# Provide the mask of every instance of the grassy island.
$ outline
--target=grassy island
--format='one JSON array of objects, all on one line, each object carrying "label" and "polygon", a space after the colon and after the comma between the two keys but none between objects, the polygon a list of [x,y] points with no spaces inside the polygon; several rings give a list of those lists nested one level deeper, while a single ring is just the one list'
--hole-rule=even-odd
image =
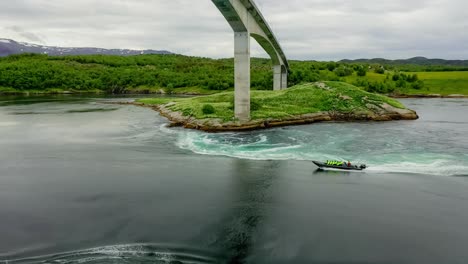
[{"label": "grassy island", "polygon": [[369,120],[382,121],[404,119],[417,119],[418,115],[414,111],[407,109],[399,101],[380,95],[366,92],[352,85],[341,82],[319,82],[299,85],[281,91],[251,91],[251,121],[242,123],[234,118],[234,92],[225,92],[213,95],[190,98],[164,98],[140,99],[135,103],[152,107],[171,120],[173,124],[208,131],[221,131],[244,130],[263,128],[285,125],[309,123],[321,121],[350,121]]}]

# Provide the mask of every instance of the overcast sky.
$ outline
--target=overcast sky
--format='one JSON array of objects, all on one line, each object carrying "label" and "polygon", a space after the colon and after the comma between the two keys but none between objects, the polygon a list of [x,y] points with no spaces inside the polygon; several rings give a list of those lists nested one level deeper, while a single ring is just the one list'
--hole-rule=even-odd
[{"label": "overcast sky", "polygon": [[[299,59],[330,60],[383,57],[392,59],[424,56],[432,58],[459,59],[468,59],[468,0],[284,0],[255,0],[276,35],[288,58]],[[233,56],[233,33],[225,19],[210,0],[0,0],[0,37],[54,46],[148,49],[163,49],[182,54],[217,58]],[[267,56],[253,40],[252,51],[253,56]]]}]

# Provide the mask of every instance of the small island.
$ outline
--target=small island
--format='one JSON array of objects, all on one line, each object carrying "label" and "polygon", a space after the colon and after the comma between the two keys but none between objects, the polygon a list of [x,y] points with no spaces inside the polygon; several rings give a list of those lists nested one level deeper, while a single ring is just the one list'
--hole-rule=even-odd
[{"label": "small island", "polygon": [[384,96],[367,92],[352,85],[341,82],[318,82],[314,83],[298,85],[282,91],[251,91],[251,120],[247,122],[241,122],[234,118],[234,92],[226,92],[213,95],[188,98],[168,98],[164,97],[138,100],[132,104],[142,106],[151,107],[170,120],[172,126],[177,126],[211,132],[239,131],[261,129],[280,126],[306,124],[327,121],[373,121],[414,120],[419,118],[416,112],[407,108],[398,101]]}]

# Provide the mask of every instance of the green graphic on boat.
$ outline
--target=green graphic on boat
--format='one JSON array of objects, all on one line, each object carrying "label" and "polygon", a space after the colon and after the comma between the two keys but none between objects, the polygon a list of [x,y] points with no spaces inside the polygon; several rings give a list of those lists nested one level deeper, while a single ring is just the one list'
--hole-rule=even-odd
[{"label": "green graphic on boat", "polygon": [[325,164],[330,165],[337,166],[341,166],[345,163],[341,161],[327,161],[327,163]]}]

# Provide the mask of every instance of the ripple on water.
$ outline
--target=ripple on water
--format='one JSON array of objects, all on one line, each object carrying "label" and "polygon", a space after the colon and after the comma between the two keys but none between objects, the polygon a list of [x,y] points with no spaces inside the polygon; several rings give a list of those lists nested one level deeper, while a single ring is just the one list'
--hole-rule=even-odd
[{"label": "ripple on water", "polygon": [[47,115],[64,114],[83,113],[104,112],[116,111],[119,108],[83,108],[79,109],[73,109],[64,111],[60,110],[40,111],[15,111],[8,113],[11,115]]},{"label": "ripple on water", "polygon": [[110,264],[131,263],[174,264],[219,263],[220,257],[207,251],[190,248],[185,248],[174,246],[155,244],[128,244],[126,245],[118,245],[106,246],[82,250],[49,255],[29,258],[10,260],[4,260],[5,263],[14,264],[25,264],[34,263],[55,264],[59,263],[64,264]]},{"label": "ripple on water", "polygon": [[[450,176],[464,174],[468,171],[468,156],[458,154],[463,153],[459,140],[441,140],[441,136],[447,131],[439,131],[435,133],[428,131],[409,131],[379,124],[372,125],[366,124],[324,124],[242,133],[224,133],[212,134],[196,131],[189,131],[182,129],[161,127],[161,132],[176,135],[176,144],[179,148],[205,155],[219,155],[245,159],[262,160],[350,160],[354,162],[367,163],[371,171],[382,172],[413,173]],[[458,131],[451,131],[447,138],[456,138]]]}]

